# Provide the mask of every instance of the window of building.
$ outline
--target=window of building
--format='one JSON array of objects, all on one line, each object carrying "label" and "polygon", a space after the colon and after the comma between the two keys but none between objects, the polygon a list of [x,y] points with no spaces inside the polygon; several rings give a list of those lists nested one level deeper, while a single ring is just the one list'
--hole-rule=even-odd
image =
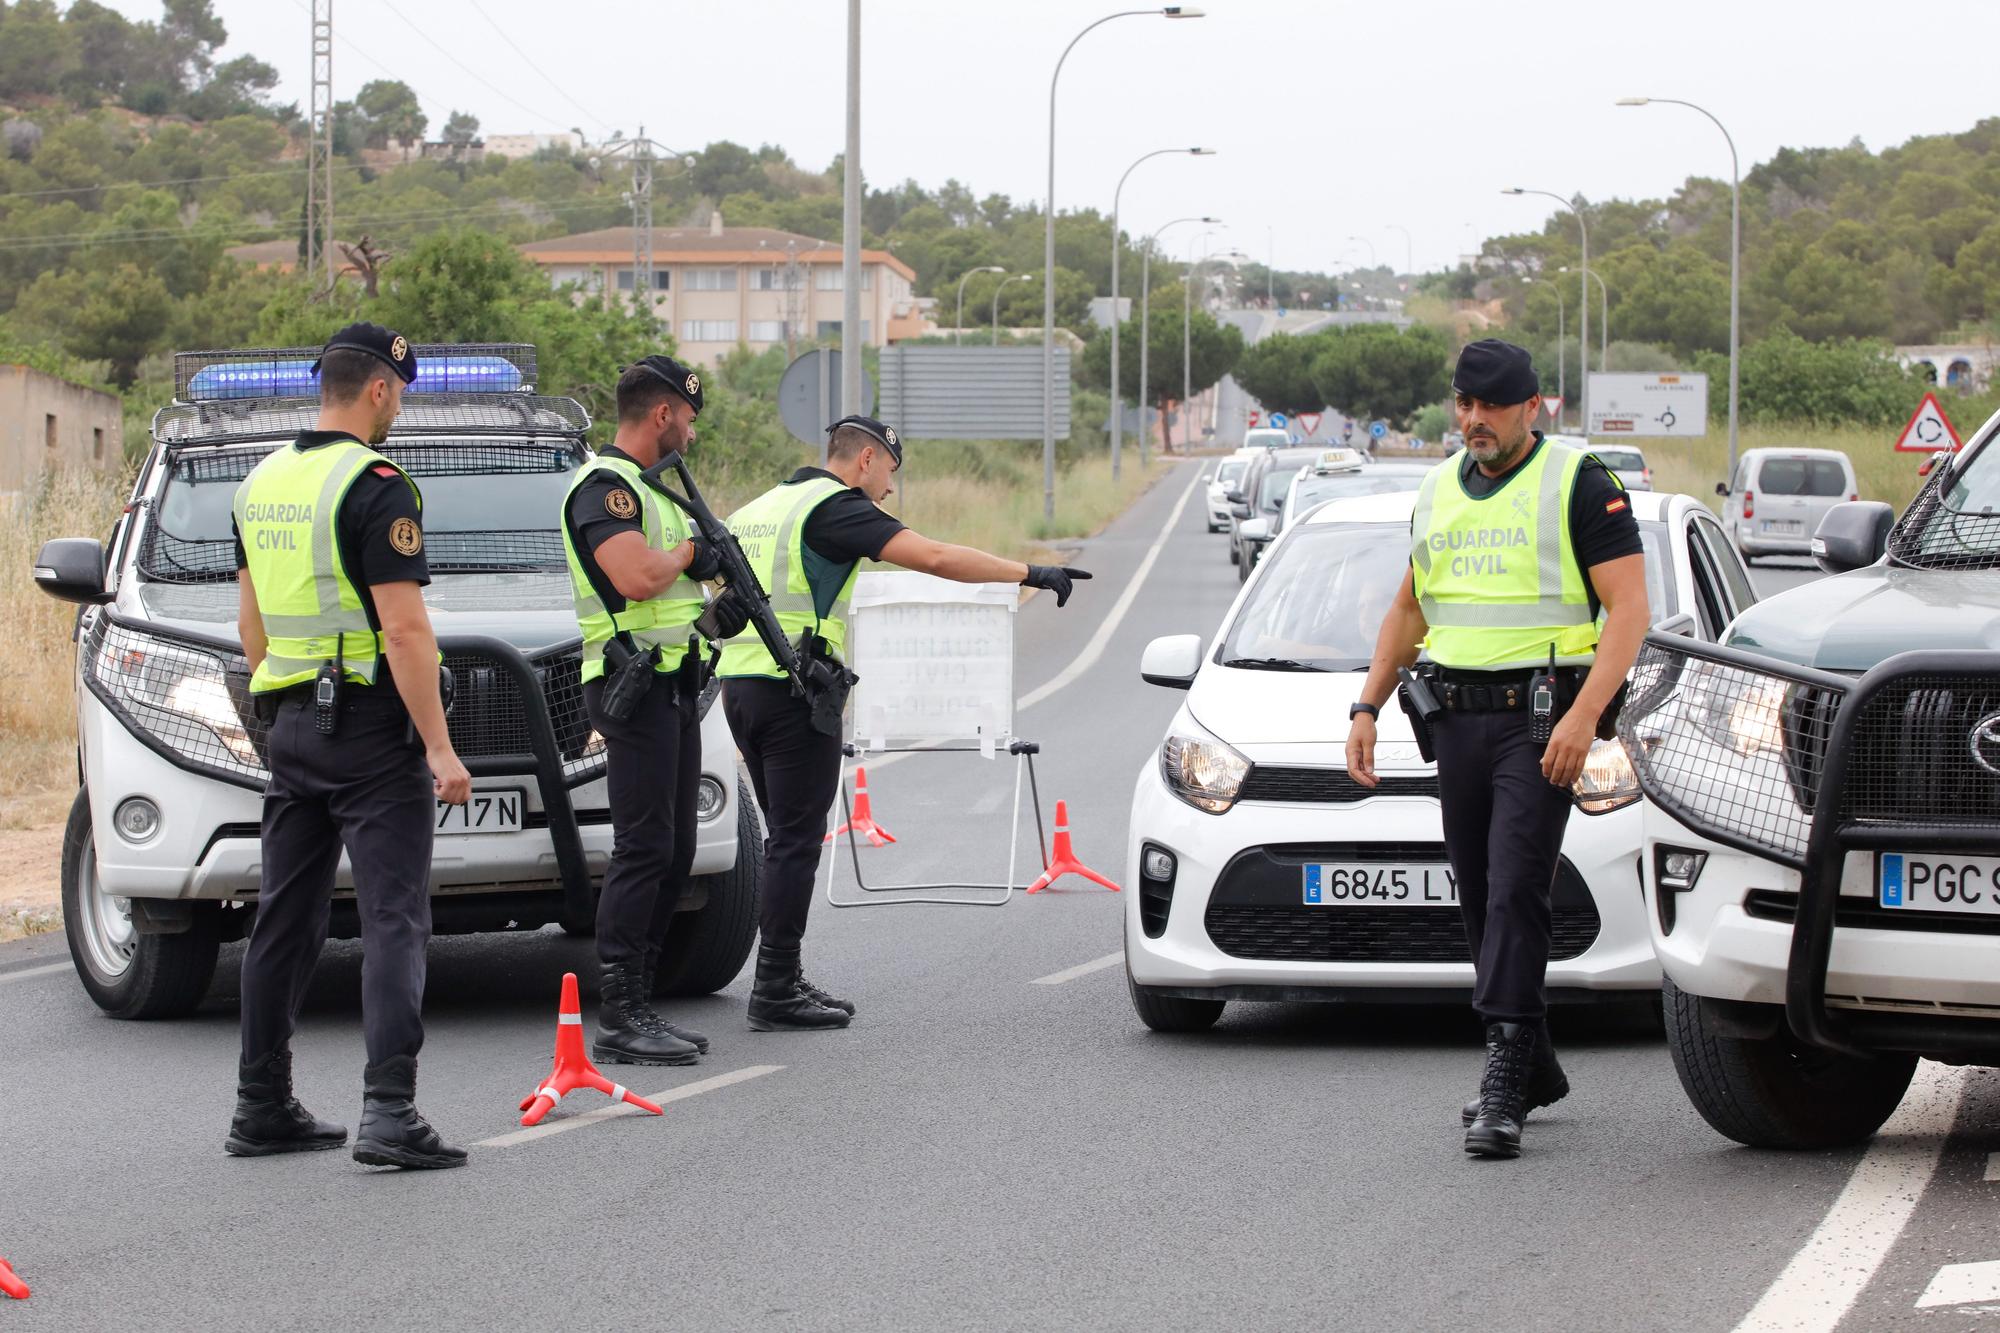
[{"label": "window of building", "polygon": [[689,342],[734,342],[737,337],[737,322],[733,320],[684,320],[682,339]]},{"label": "window of building", "polygon": [[92,458],[96,461],[102,461],[104,454],[104,430],[100,427],[94,427],[92,431],[93,443]]},{"label": "window of building", "polygon": [[58,442],[58,435],[57,416],[48,413],[45,417],[45,446],[49,449],[56,449]]},{"label": "window of building", "polygon": [[735,291],[737,286],[737,274],[735,268],[713,266],[687,268],[685,275],[685,288],[689,291]]},{"label": "window of building", "polygon": [[[844,270],[838,265],[821,265],[814,268],[814,285],[816,290],[825,291],[844,291]],[[864,266],[861,271],[861,286],[864,291],[873,290],[872,268]]]},{"label": "window of building", "polygon": [[753,343],[774,343],[786,341],[786,326],[784,320],[754,320],[749,322],[748,342]]},{"label": "window of building", "polygon": [[782,268],[755,269],[750,272],[750,291],[786,291],[786,270]]},{"label": "window of building", "polygon": [[[617,277],[619,290],[625,292],[634,291],[635,269],[619,269]],[[669,286],[669,270],[655,268],[653,278],[653,287],[655,291],[666,291]]]}]

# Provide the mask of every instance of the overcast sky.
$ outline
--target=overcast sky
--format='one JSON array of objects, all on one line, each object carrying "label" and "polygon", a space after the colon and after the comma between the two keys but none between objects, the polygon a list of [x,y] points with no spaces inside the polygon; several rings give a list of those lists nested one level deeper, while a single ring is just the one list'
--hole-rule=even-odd
[{"label": "overcast sky", "polygon": [[[1894,145],[1916,135],[1964,130],[1997,110],[1978,62],[2000,44],[2000,5],[1988,0],[1901,11],[1872,0],[1513,0],[1213,0],[1204,19],[1119,18],[1079,41],[1063,70],[1058,113],[1056,207],[1110,207],[1118,176],[1139,154],[1169,145],[1216,147],[1215,159],[1157,158],[1133,172],[1122,199],[1125,229],[1143,233],[1182,215],[1214,214],[1230,225],[1207,248],[1235,247],[1285,268],[1326,269],[1376,258],[1402,268],[1407,227],[1418,270],[1447,266],[1486,236],[1538,227],[1558,206],[1497,193],[1509,185],[1596,197],[1663,197],[1691,173],[1727,178],[1728,150],[1709,121],[1681,107],[1614,108],[1617,96],[1677,97],[1703,104],[1731,129],[1746,170],[1781,146]],[[802,167],[822,168],[843,148],[845,2],[819,0],[337,0],[334,93],[345,100],[370,78],[400,77],[422,96],[434,136],[451,108],[470,109],[488,134],[580,127],[595,140],[617,127],[687,150],[717,139],[781,144]],[[871,187],[913,178],[932,188],[955,176],[976,191],[1035,201],[1046,191],[1048,79],[1062,47],[1087,23],[1119,8],[1108,0],[863,0],[862,165]],[[231,36],[227,54],[255,53],[281,70],[280,101],[308,100],[310,7],[305,0],[215,0]],[[158,17],[158,0],[111,0],[128,16]],[[1181,227],[1176,251],[1197,238]]]}]

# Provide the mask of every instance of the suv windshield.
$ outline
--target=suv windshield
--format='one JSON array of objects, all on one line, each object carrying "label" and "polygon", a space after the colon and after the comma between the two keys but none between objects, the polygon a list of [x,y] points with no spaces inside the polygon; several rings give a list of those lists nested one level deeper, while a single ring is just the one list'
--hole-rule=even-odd
[{"label": "suv windshield", "polygon": [[[579,447],[561,439],[534,441],[427,439],[391,440],[380,449],[409,472],[423,492],[426,553],[432,573],[562,569],[566,563],[558,523],[562,498],[584,456]],[[226,581],[235,577],[231,506],[238,484],[271,448],[267,443],[251,448],[184,448],[169,455],[168,475],[147,522],[137,561],[140,572],[150,580],[179,583]]]},{"label": "suv windshield", "polygon": [[1889,553],[1901,564],[1930,569],[1991,568],[2000,564],[2000,451],[1990,442],[1955,463],[1949,473],[1936,472],[1914,500],[1890,536]]},{"label": "suv windshield", "polygon": [[1837,462],[1829,459],[1770,458],[1765,460],[1760,470],[1756,490],[1771,496],[1837,497],[1845,494],[1847,490],[1844,468]]},{"label": "suv windshield", "polygon": [[1296,512],[1302,514],[1310,507],[1326,500],[1418,490],[1426,469],[1389,466],[1377,466],[1344,473],[1315,476],[1299,481]]}]

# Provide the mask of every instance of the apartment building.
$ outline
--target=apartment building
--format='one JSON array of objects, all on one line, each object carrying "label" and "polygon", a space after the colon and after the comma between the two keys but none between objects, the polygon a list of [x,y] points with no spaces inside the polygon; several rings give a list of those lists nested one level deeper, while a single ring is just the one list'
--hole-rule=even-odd
[{"label": "apartment building", "polygon": [[[769,228],[725,227],[717,213],[706,228],[653,228],[654,285],[651,293],[634,293],[634,228],[617,227],[523,244],[519,250],[547,273],[553,286],[575,283],[582,292],[616,291],[629,300],[647,299],[675,335],[681,357],[712,368],[721,355],[744,343],[755,351],[789,342],[805,347],[817,339],[838,338],[844,302],[842,256],[840,244]],[[863,250],[861,259],[863,341],[876,347],[921,333],[926,320],[913,291],[914,270],[886,251]]]}]

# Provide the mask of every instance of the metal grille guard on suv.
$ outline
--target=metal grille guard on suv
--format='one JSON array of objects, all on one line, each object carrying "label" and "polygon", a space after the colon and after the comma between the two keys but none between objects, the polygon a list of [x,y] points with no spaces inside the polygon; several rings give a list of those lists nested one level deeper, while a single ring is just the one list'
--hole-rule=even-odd
[{"label": "metal grille guard on suv", "polygon": [[[1996,1035],[1993,1022],[1940,1015],[1829,1014],[1827,976],[1845,855],[1857,850],[2000,852],[2000,651],[1928,650],[1897,654],[1855,679],[1655,631],[1642,648],[1618,730],[1646,796],[1682,824],[1709,839],[1800,870],[1801,879],[1788,962],[1785,1005],[1788,1027],[1804,1043],[1860,1055],[1884,1048],[1932,1051],[1992,1050]],[[1939,917],[1933,928],[1951,930],[1951,917]]]},{"label": "metal grille guard on suv", "polygon": [[[529,656],[504,640],[480,635],[442,635],[438,646],[457,683],[450,723],[453,744],[473,777],[530,776],[536,780],[563,889],[566,917],[585,922],[595,914],[595,897],[569,789],[602,775],[603,747],[592,739],[580,696],[580,639],[572,638]],[[180,628],[167,629],[105,607],[85,612],[79,634],[80,671],[85,685],[139,741],[179,768],[260,792],[267,783],[265,729],[250,703],[247,662],[237,642]]]}]

